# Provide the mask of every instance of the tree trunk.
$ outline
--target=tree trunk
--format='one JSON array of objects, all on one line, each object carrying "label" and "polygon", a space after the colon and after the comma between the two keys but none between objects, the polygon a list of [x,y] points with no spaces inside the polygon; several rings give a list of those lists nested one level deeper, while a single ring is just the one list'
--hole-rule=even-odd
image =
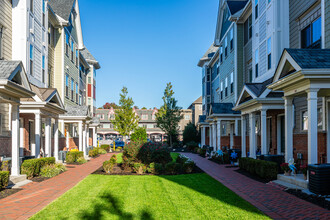
[{"label": "tree trunk", "polygon": [[170,147],[172,147],[172,135],[168,135],[170,136]]}]

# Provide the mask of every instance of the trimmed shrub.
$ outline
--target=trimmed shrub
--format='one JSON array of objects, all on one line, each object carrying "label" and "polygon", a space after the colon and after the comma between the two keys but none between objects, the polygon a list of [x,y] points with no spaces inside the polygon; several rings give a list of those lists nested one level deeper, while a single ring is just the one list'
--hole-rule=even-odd
[{"label": "trimmed shrub", "polygon": [[162,144],[154,143],[144,143],[139,150],[137,155],[137,159],[141,161],[141,162],[145,164],[149,164],[153,162],[165,164],[171,161],[172,161],[172,156],[171,158],[170,152],[166,145]]},{"label": "trimmed shrub", "polygon": [[206,153],[206,149],[200,149],[199,154],[200,156],[205,157]]},{"label": "trimmed shrub", "polygon": [[83,157],[81,157],[77,159],[77,163],[82,164],[87,163],[87,160]]},{"label": "trimmed shrub", "polygon": [[11,161],[9,160],[5,160],[7,161],[3,161],[1,164],[1,168],[0,171],[10,171],[10,169]]},{"label": "trimmed shrub", "polygon": [[31,178],[40,174],[40,170],[42,166],[48,165],[55,164],[55,158],[53,157],[49,157],[47,158],[32,159],[26,160],[24,161],[21,166],[21,172],[22,174],[26,174],[28,178]]},{"label": "trimmed shrub", "polygon": [[110,159],[111,162],[116,164],[117,162],[117,156],[116,155],[112,155]]},{"label": "trimmed shrub", "polygon": [[139,162],[137,158],[137,156],[139,152],[140,148],[142,144],[141,142],[132,142],[132,140],[129,144],[125,145],[123,152],[123,156],[124,156],[130,161],[132,161]]},{"label": "trimmed shrub", "polygon": [[189,142],[199,142],[200,139],[198,131],[194,123],[189,122],[185,127],[183,133],[183,142],[187,144]]},{"label": "trimmed shrub", "polygon": [[182,164],[184,164],[187,160],[188,162],[189,158],[181,154],[177,157],[176,162]]},{"label": "trimmed shrub", "polygon": [[269,180],[273,180],[277,178],[278,171],[278,167],[276,163],[274,162],[266,161],[262,160],[258,160],[251,158],[240,158],[239,161],[239,166],[240,168],[245,170],[254,175],[256,175],[263,179]]},{"label": "trimmed shrub", "polygon": [[54,164],[49,164],[51,165],[46,165],[42,167],[40,171],[40,175],[44,177],[50,177],[48,178],[56,176],[61,172],[59,168],[58,170]]},{"label": "trimmed shrub", "polygon": [[186,161],[183,165],[183,171],[186,173],[192,173],[195,167],[195,163],[193,161],[190,160]]},{"label": "trimmed shrub", "polygon": [[173,174],[178,174],[180,173],[182,169],[182,165],[178,163],[174,162],[170,162],[171,163],[167,163],[165,166],[165,173],[168,174],[175,175]]},{"label": "trimmed shrub", "polygon": [[99,150],[97,148],[93,148],[95,149],[90,150],[88,154],[90,155],[88,156],[93,158],[98,156],[99,154]]},{"label": "trimmed shrub", "polygon": [[194,152],[195,152],[195,148],[197,150],[196,148],[199,148],[198,143],[193,141],[189,141],[191,142],[186,143],[186,146],[187,150]]},{"label": "trimmed shrub", "polygon": [[83,151],[72,150],[70,151],[66,154],[66,163],[73,163],[77,162],[78,158],[84,157],[84,155]]},{"label": "trimmed shrub", "polygon": [[116,164],[111,161],[109,159],[107,162],[106,160],[103,164],[103,170],[107,173],[111,173],[115,165]]},{"label": "trimmed shrub", "polygon": [[0,171],[0,189],[2,188],[6,188],[8,186],[9,178],[9,173],[10,175],[9,171]]},{"label": "trimmed shrub", "polygon": [[155,174],[155,163],[150,163],[148,167],[147,168],[147,172],[150,173]]},{"label": "trimmed shrub", "polygon": [[165,170],[164,171],[164,167],[163,164],[159,163],[155,163],[155,167],[154,172],[155,170],[154,174],[163,174]]},{"label": "trimmed shrub", "polygon": [[107,152],[107,151],[101,148],[96,149],[98,150],[98,154],[106,154]]},{"label": "trimmed shrub", "polygon": [[141,175],[142,174],[146,172],[147,168],[143,163],[134,163],[133,169],[136,173]]},{"label": "trimmed shrub", "polygon": [[103,149],[107,152],[111,151],[110,150],[110,145],[101,145],[100,148]]}]

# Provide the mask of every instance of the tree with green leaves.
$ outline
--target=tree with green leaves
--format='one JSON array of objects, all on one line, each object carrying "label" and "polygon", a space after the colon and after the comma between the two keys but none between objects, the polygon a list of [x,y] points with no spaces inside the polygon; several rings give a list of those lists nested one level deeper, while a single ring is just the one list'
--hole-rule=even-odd
[{"label": "tree with green leaves", "polygon": [[156,118],[157,126],[166,133],[169,139],[170,146],[172,146],[173,142],[173,137],[176,137],[178,133],[178,125],[183,116],[181,114],[181,110],[182,108],[177,106],[177,101],[174,97],[174,91],[173,91],[171,82],[166,84],[167,85],[164,91],[164,96],[162,97],[163,101],[163,104],[159,110],[156,114]]},{"label": "tree with green leaves", "polygon": [[125,137],[129,135],[131,131],[133,131],[138,126],[139,118],[133,110],[134,103],[132,98],[128,96],[128,91],[126,87],[123,87],[121,91],[119,103],[119,109],[115,109],[115,118],[112,122],[116,131],[125,138]]},{"label": "tree with green leaves", "polygon": [[139,127],[134,130],[134,133],[131,134],[130,141],[137,142],[147,142],[147,135],[146,128],[142,127]]},{"label": "tree with green leaves", "polygon": [[183,142],[186,144],[190,142],[199,142],[199,133],[195,125],[191,122],[189,122],[185,127],[183,133]]}]

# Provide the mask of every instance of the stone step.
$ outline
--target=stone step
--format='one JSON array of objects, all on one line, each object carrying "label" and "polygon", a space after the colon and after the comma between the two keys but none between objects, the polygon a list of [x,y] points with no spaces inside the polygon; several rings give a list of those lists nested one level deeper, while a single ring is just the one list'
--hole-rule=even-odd
[{"label": "stone step", "polygon": [[300,174],[299,173],[296,177],[294,176],[286,176],[282,174],[278,174],[277,176],[277,180],[280,180],[287,183],[294,185],[296,185],[302,188],[307,189],[308,189],[308,181],[303,179],[303,176]]},{"label": "stone step", "polygon": [[23,181],[27,180],[27,176],[26,174],[22,174],[18,176],[10,176],[9,181],[9,185],[13,185]]},{"label": "stone step", "polygon": [[291,183],[286,182],[281,180],[273,180],[275,181],[271,181],[286,188],[293,189],[297,189],[304,190],[305,188],[295,185]]},{"label": "stone step", "polygon": [[21,188],[23,186],[32,182],[31,180],[26,180],[19,182],[13,185],[9,185],[8,188],[13,188],[13,189],[17,188]]}]

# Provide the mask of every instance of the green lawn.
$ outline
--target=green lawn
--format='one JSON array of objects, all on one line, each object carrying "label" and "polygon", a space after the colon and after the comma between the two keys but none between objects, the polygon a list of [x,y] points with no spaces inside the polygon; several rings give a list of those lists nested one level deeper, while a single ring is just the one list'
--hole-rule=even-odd
[{"label": "green lawn", "polygon": [[264,215],[254,207],[231,191],[220,183],[204,173],[202,174],[196,174],[169,176],[118,176],[90,175],[74,187],[34,216],[31,219],[224,219],[267,219],[268,217]]}]

